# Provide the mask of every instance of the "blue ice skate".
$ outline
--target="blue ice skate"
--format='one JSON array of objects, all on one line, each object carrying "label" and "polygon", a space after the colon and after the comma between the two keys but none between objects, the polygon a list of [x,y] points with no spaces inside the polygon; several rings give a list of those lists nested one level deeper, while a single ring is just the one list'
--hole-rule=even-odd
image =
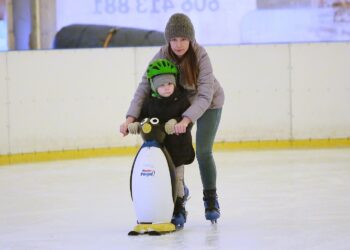
[{"label": "blue ice skate", "polygon": [[188,199],[189,195],[189,190],[185,184],[184,189],[184,197],[182,198],[178,197],[175,204],[173,216],[171,222],[175,225],[177,229],[179,229],[183,228],[187,218],[187,212],[185,208],[185,205]]},{"label": "blue ice skate", "polygon": [[217,220],[220,216],[220,207],[218,201],[218,197],[216,193],[216,189],[212,189],[214,190],[204,190],[203,192],[204,196],[203,198],[205,209],[205,216],[206,220],[210,220],[213,224],[218,222],[217,221]]},{"label": "blue ice skate", "polygon": [[188,200],[189,198],[189,190],[187,186],[185,184],[184,187],[184,199],[185,205]]}]

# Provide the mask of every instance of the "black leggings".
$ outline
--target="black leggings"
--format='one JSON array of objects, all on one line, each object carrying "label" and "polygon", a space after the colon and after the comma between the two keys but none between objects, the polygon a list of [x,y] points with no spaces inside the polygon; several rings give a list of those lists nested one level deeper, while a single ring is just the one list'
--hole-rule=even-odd
[{"label": "black leggings", "polygon": [[222,110],[221,108],[219,109],[209,109],[197,120],[196,143],[196,155],[199,166],[203,188],[204,190],[211,189],[216,189],[216,179],[217,175],[216,171],[216,167],[212,152],[213,145],[216,134],[220,122]]}]

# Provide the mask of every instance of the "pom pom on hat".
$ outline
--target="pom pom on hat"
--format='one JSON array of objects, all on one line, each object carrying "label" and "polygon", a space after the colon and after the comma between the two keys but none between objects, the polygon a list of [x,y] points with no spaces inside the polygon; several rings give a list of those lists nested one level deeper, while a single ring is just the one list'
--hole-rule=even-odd
[{"label": "pom pom on hat", "polygon": [[189,17],[184,14],[180,13],[176,13],[171,16],[166,26],[165,31],[165,38],[168,43],[171,39],[175,37],[183,37],[188,38],[192,42],[195,38],[195,33],[193,25]]}]

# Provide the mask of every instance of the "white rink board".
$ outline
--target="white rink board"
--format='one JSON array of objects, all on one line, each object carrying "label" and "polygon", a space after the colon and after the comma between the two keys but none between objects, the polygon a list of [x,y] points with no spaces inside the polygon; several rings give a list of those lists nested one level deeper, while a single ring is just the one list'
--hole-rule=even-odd
[{"label": "white rink board", "polygon": [[133,48],[114,50],[75,50],[20,52],[12,52],[8,54],[9,75],[11,75],[10,84],[11,105],[10,110],[11,137],[12,153],[66,149],[92,148],[96,147],[119,146],[117,126],[124,117],[118,110],[125,110],[128,104],[126,96],[130,96],[134,90],[123,87],[134,82],[133,74],[125,74],[120,78],[120,72],[125,72],[133,68],[134,63]]},{"label": "white rink board", "polygon": [[350,69],[349,65],[350,53],[350,43],[346,44],[318,44],[316,47],[311,44],[296,44],[291,46],[292,62],[293,67],[291,76],[293,85],[292,97],[293,119],[293,134],[294,138],[340,138],[349,137],[350,129],[350,114],[349,110],[350,104]]},{"label": "white rink board", "polygon": [[224,87],[226,97],[222,120],[218,133],[217,140],[224,141],[257,140],[288,139],[290,135],[289,94],[289,55],[288,46],[282,45],[266,45],[262,46],[246,46],[218,47],[211,47],[207,49],[209,55],[217,78]]},{"label": "white rink board", "polygon": [[[140,143],[141,139],[136,136],[121,137],[118,127],[125,118],[125,114],[135,91],[148,64],[159,48],[154,46],[141,48],[121,48],[7,52],[0,55],[0,133],[1,137],[0,154],[109,147],[132,146]],[[348,110],[350,103],[350,75],[347,68],[350,48],[349,43],[334,43],[332,44],[310,44],[206,47],[216,76],[225,90],[226,98],[223,114],[216,141],[283,140],[313,138],[343,138],[350,137],[350,114]]]},{"label": "white rink board", "polygon": [[7,85],[7,81],[6,76],[7,78],[6,67],[6,54],[4,53],[0,53],[0,155],[7,154],[10,152],[8,141],[9,137],[8,122],[8,106]]}]

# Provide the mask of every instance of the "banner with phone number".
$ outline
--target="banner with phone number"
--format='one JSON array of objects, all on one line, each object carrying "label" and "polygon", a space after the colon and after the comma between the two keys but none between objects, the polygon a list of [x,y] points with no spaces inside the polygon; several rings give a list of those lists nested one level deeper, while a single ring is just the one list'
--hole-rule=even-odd
[{"label": "banner with phone number", "polygon": [[190,17],[195,28],[197,42],[206,45],[242,44],[267,43],[337,41],[350,41],[350,9],[338,9],[327,6],[317,6],[305,5],[305,1],[299,0],[283,1],[283,6],[277,6],[271,5],[270,1],[259,0],[133,0],[57,0],[57,30],[71,24],[96,24],[164,31],[166,23],[171,15],[178,12],[184,13]]}]

